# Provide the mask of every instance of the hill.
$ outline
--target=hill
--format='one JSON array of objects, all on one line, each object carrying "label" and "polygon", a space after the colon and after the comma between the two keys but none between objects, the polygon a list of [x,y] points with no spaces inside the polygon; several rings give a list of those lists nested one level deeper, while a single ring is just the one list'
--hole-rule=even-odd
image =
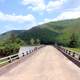
[{"label": "hill", "polygon": [[13,33],[17,38],[17,36],[25,31],[26,30],[11,30],[13,31],[9,31],[4,33],[0,35],[0,42],[3,42],[10,38]]},{"label": "hill", "polygon": [[39,25],[35,27],[31,28],[33,29],[27,30],[18,30],[7,32],[1,35],[0,36],[0,41],[5,40],[10,37],[10,33],[11,35],[12,33],[16,35],[16,38],[20,38],[21,39],[27,44],[29,44],[32,37],[35,41],[35,39],[40,39],[41,43],[52,43],[56,42],[64,45],[67,45],[69,41],[72,34],[75,33],[76,34],[79,41],[80,41],[80,35],[79,37],[80,31],[80,18],[76,19],[66,20],[61,21],[51,22],[45,24]]}]

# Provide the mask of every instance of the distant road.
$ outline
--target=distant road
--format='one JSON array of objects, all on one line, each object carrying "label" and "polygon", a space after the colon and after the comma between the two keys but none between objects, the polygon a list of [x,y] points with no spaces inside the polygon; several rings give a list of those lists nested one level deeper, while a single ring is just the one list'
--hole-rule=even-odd
[{"label": "distant road", "polygon": [[3,75],[0,76],[0,80],[80,80],[80,68],[78,67],[64,56],[64,55],[55,48],[52,46],[47,46],[41,49],[33,55],[27,59],[22,63],[18,65],[12,69],[8,72]]}]

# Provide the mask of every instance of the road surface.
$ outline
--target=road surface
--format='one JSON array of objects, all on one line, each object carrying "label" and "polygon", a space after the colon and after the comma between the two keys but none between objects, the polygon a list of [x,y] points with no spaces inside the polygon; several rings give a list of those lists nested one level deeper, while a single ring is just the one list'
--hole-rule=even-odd
[{"label": "road surface", "polygon": [[0,76],[0,80],[80,80],[80,68],[75,65],[75,64],[70,61],[60,52],[55,48],[52,46],[47,46],[39,50],[33,55],[27,59],[22,63],[18,65],[12,69],[8,72]]}]

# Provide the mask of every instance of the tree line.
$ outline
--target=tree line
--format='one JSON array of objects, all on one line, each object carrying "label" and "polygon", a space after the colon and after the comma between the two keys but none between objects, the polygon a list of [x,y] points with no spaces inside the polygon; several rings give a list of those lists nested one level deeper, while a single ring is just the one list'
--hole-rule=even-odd
[{"label": "tree line", "polygon": [[[1,43],[0,44],[0,57],[2,57],[12,55],[18,53],[19,50],[21,46],[26,45],[27,45],[24,41],[19,38],[18,38],[13,34],[11,34],[9,39],[8,39],[5,41]],[[30,42],[29,45],[40,45],[40,40],[38,39],[34,40],[36,39],[31,38],[29,42]]]},{"label": "tree line", "polygon": [[[26,45],[32,45],[33,46],[42,44],[41,43],[45,44],[45,41],[46,41],[47,45],[48,44],[50,43],[50,44],[53,42],[47,41],[45,40],[44,42],[43,40],[43,43],[39,38],[35,39],[33,38],[29,39],[29,44],[27,44],[22,40],[19,38],[15,38],[17,37],[13,34],[11,34],[10,38],[4,42],[2,43],[0,43],[0,57],[8,56],[9,55],[16,54],[19,50],[21,46]],[[79,46],[80,44],[79,40],[76,34],[74,33],[73,32],[69,39],[69,41],[66,46],[68,47],[75,48]],[[55,43],[55,42],[54,41],[54,43]],[[64,41],[64,43],[65,43],[65,42]]]}]

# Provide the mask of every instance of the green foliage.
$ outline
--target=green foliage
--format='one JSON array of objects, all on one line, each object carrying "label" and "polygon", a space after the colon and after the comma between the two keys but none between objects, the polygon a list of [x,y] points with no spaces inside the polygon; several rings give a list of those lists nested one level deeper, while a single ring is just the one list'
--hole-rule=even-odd
[{"label": "green foliage", "polygon": [[39,39],[35,39],[31,38],[30,41],[30,45],[40,45],[40,40]]},{"label": "green foliage", "polygon": [[74,34],[76,33],[73,33],[70,38],[69,45],[69,47],[73,48],[78,47],[78,39],[76,35]]},{"label": "green foliage", "polygon": [[76,48],[64,47],[65,48],[73,52],[79,53],[80,55],[80,48]]},{"label": "green foliage", "polygon": [[15,48],[18,48],[25,43],[21,40],[22,39],[16,38],[15,34],[11,34],[10,38],[6,41],[5,42],[4,44],[6,48],[13,48],[11,49]]},{"label": "green foliage", "polygon": [[[10,34],[13,33],[16,35],[15,37],[20,39],[24,41],[22,42],[26,42],[24,43],[29,45],[32,44],[32,45],[37,43],[37,39],[41,40],[40,41],[40,43],[51,43],[51,44],[56,42],[60,44],[65,46],[69,46],[69,44],[71,40],[71,36],[74,32],[77,36],[79,40],[78,43],[77,47],[78,46],[80,46],[80,18],[78,19],[68,20],[60,21],[52,22],[40,25],[37,26],[29,30],[25,30],[17,31],[19,30],[15,31],[12,31],[5,33],[0,36],[0,42],[4,42],[2,41],[10,39]],[[32,37],[34,40],[35,41],[32,40],[31,42]],[[14,38],[13,41],[15,40]],[[73,44],[72,42],[71,44]]]},{"label": "green foliage", "polygon": [[32,38],[31,37],[30,44],[33,45],[35,44],[35,40]]},{"label": "green foliage", "polygon": [[40,39],[36,39],[36,43],[34,43],[40,45]]},{"label": "green foliage", "polygon": [[24,43],[21,39],[15,37],[15,35],[11,34],[11,37],[5,41],[5,42],[0,44],[0,56],[6,56],[14,54],[18,52],[21,45],[25,44]]}]

